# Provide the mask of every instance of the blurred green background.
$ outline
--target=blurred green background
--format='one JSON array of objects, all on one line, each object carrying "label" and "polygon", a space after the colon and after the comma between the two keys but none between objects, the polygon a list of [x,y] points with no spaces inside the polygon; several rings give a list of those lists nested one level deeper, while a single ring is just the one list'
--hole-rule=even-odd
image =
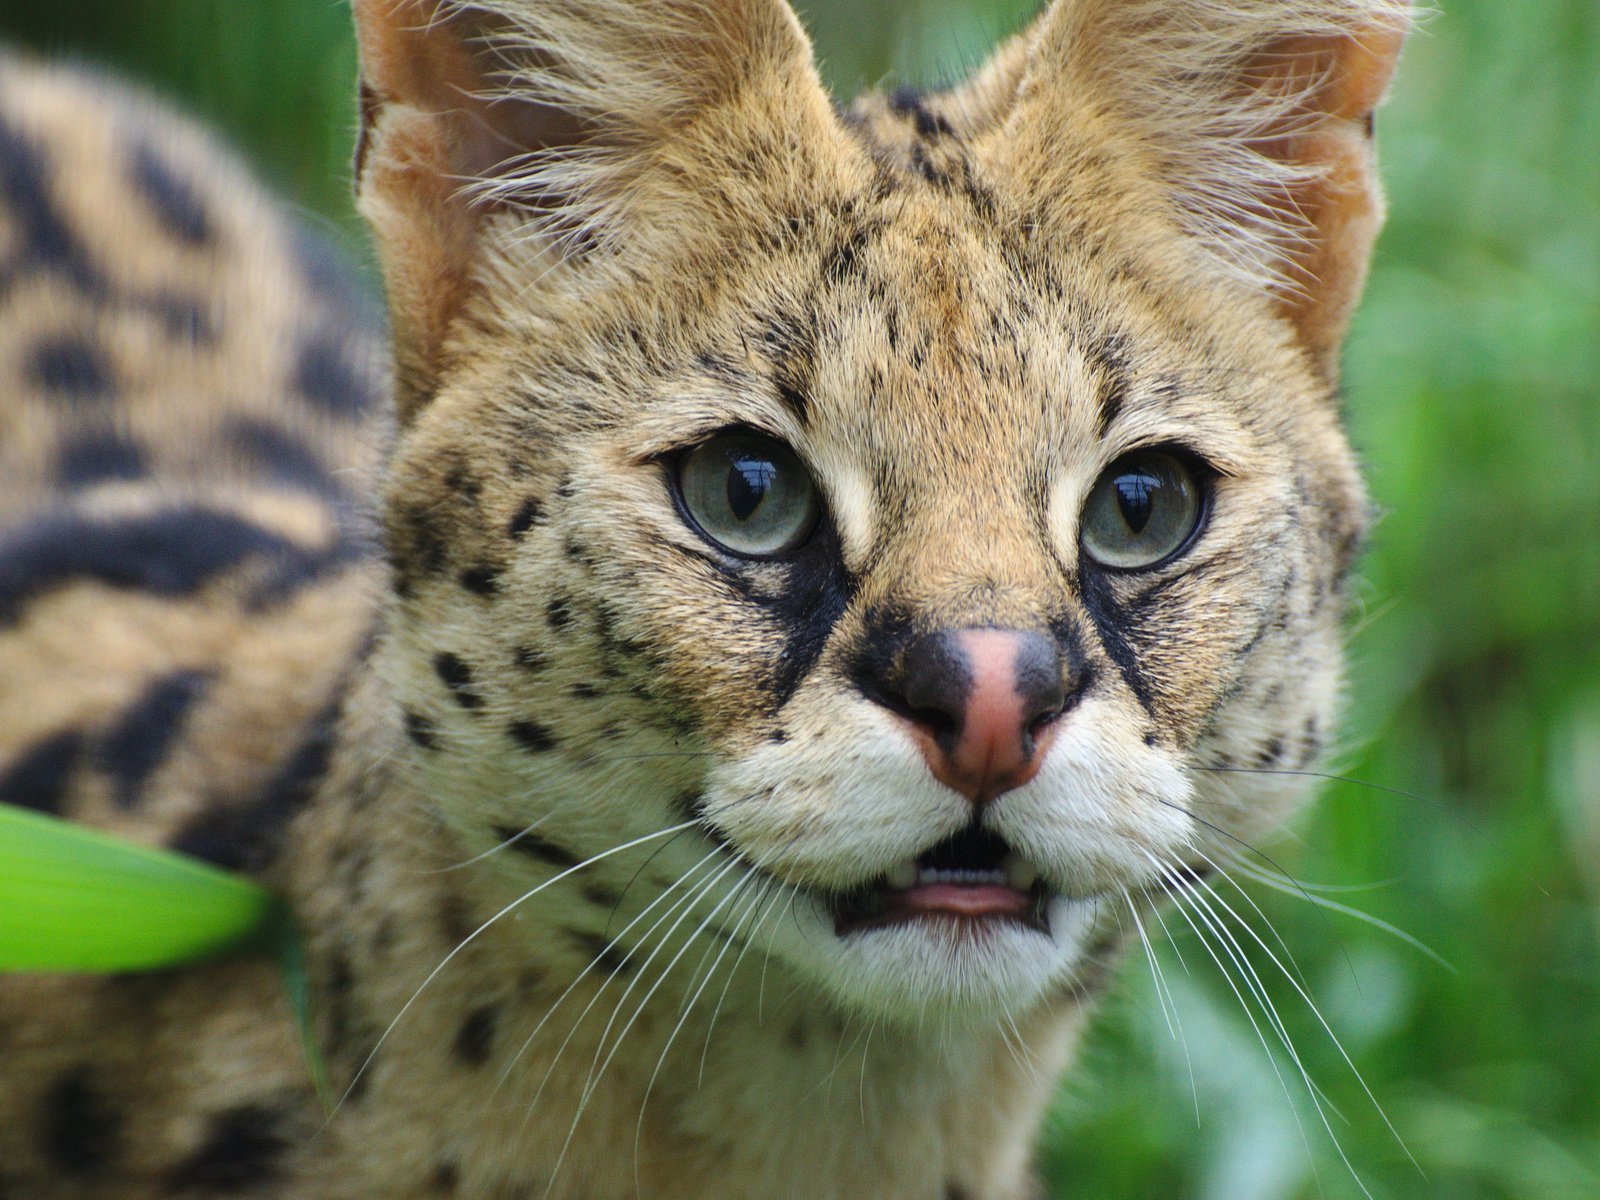
[{"label": "blurred green background", "polygon": [[[1336,1139],[1374,1197],[1529,1200],[1600,1197],[1600,401],[1600,10],[1593,0],[1445,0],[1412,43],[1380,130],[1392,212],[1346,361],[1350,420],[1384,516],[1360,574],[1346,747],[1337,769],[1354,781],[1329,785],[1317,810],[1272,851],[1299,880],[1346,889],[1322,894],[1401,928],[1442,955],[1449,970],[1379,929],[1258,886],[1251,893],[1291,948],[1315,1000],[1421,1169],[1413,1165],[1308,1005],[1262,954],[1255,964],[1325,1104]],[[1134,954],[1056,1110],[1042,1159],[1055,1196],[1131,1200],[1257,1200],[1362,1194],[1283,1053],[1275,1070],[1230,988],[1193,938],[1158,950],[1183,1025],[1182,1043],[1170,1036],[1146,963]],[[114,67],[180,100],[244,149],[271,181],[363,255],[347,191],[355,55],[345,7],[336,0],[0,0],[0,38]],[[1022,0],[814,0],[804,7],[834,86],[951,79],[1036,6]]]}]

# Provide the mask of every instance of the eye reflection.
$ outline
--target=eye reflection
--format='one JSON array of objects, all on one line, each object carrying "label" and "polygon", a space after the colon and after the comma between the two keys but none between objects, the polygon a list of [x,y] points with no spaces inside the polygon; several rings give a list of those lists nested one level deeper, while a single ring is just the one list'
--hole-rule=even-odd
[{"label": "eye reflection", "polygon": [[1179,456],[1159,450],[1141,450],[1122,456],[1100,476],[1086,501],[1082,516],[1080,538],[1085,552],[1098,563],[1120,569],[1137,569],[1161,563],[1185,545],[1198,524],[1201,513],[1201,488],[1192,468]]},{"label": "eye reflection", "polygon": [[683,456],[678,467],[677,486],[682,503],[697,531],[721,548],[749,557],[771,557],[796,548],[810,536],[820,511],[820,500],[812,478],[793,450],[778,440],[748,433],[725,433],[712,438]]}]

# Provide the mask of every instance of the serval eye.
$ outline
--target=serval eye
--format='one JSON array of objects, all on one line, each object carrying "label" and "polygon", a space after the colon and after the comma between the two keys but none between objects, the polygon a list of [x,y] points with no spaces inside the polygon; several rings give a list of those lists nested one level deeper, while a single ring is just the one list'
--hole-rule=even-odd
[{"label": "serval eye", "polygon": [[771,557],[794,549],[804,542],[816,525],[820,504],[815,484],[795,453],[779,441],[753,434],[729,433],[714,437],[683,456],[678,465],[677,484],[683,507],[702,536],[731,552],[750,557]]},{"label": "serval eye", "polygon": [[1202,493],[1195,471],[1178,456],[1157,450],[1141,450],[1122,456],[1097,479],[1084,508],[1080,536],[1085,553],[1102,565],[1124,570],[1146,568],[1169,559],[1185,545],[1200,521]]}]

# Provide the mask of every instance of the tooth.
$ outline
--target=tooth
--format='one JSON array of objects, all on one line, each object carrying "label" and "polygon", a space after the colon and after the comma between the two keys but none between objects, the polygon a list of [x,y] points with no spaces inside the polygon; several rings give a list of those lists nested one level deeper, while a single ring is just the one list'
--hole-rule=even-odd
[{"label": "tooth", "polygon": [[900,890],[906,890],[915,886],[918,880],[918,869],[915,863],[908,860],[896,865],[887,872],[886,883],[891,889]]},{"label": "tooth", "polygon": [[1006,884],[1018,891],[1027,892],[1034,886],[1038,879],[1038,872],[1035,866],[1019,855],[1013,853],[1006,856],[1001,865]]}]

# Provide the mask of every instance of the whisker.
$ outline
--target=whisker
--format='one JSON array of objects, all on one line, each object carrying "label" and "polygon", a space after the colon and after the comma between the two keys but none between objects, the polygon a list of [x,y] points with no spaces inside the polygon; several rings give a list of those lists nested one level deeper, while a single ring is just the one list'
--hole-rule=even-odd
[{"label": "whisker", "polygon": [[1190,899],[1188,885],[1181,877],[1173,875],[1162,863],[1151,855],[1146,856],[1170,885],[1175,909],[1195,933],[1199,943],[1217,967],[1224,981],[1235,996],[1260,1043],[1289,1105],[1314,1173],[1315,1169],[1315,1157],[1294,1099],[1273,1052],[1262,1031],[1250,1004],[1194,919],[1184,901]]},{"label": "whisker", "polygon": [[1453,974],[1459,975],[1459,968],[1412,934],[1378,917],[1319,894],[1308,894],[1304,889],[1284,882],[1267,873],[1251,870],[1247,864],[1236,863],[1235,868],[1252,880],[1273,890],[1305,900],[1316,907],[1348,916],[1390,935],[1403,942]]},{"label": "whisker", "polygon": [[1258,774],[1313,778],[1333,782],[1341,782],[1408,799],[1419,803],[1438,804],[1437,800],[1411,791],[1340,774],[1304,769],[1270,768],[1228,766],[1205,766],[1191,765],[1188,769],[1209,773],[1234,774]]},{"label": "whisker", "polygon": [[1202,879],[1199,886],[1220,904],[1268,956],[1273,963],[1295,989],[1308,1006],[1399,1145],[1416,1168],[1421,1171],[1420,1165],[1370,1088],[1352,1059],[1313,999],[1255,931]]},{"label": "whisker", "polygon": [[[714,848],[686,870],[654,899],[593,957],[548,1008],[501,1073],[496,1085],[496,1090],[502,1085],[543,1028],[566,999],[599,964],[607,954],[616,950],[627,933],[646,918],[655,907],[663,902],[705,864],[720,852]],[[674,904],[641,936],[645,940],[675,909]],[[603,987],[597,991],[596,998],[603,991]]]},{"label": "whisker", "polygon": [[458,954],[495,923],[529,899],[571,875],[595,863],[660,837],[664,837],[697,823],[692,820],[644,835],[595,855],[562,871],[511,901],[458,943],[420,984],[386,1028],[364,1060],[329,1115],[329,1119],[339,1111],[357,1082],[370,1066],[378,1052],[421,994]]},{"label": "whisker", "polygon": [[1184,1054],[1194,1104],[1197,1128],[1201,1122],[1197,1082],[1194,1072],[1191,1055],[1178,1012],[1177,1004],[1164,977],[1145,927],[1127,889],[1123,889],[1122,896],[1137,928],[1138,939],[1143,947],[1170,1035],[1179,1042]]},{"label": "whisker", "polygon": [[443,867],[424,872],[427,876],[452,872],[474,865],[507,848],[538,828],[553,814],[548,813],[486,850],[466,860]]}]

